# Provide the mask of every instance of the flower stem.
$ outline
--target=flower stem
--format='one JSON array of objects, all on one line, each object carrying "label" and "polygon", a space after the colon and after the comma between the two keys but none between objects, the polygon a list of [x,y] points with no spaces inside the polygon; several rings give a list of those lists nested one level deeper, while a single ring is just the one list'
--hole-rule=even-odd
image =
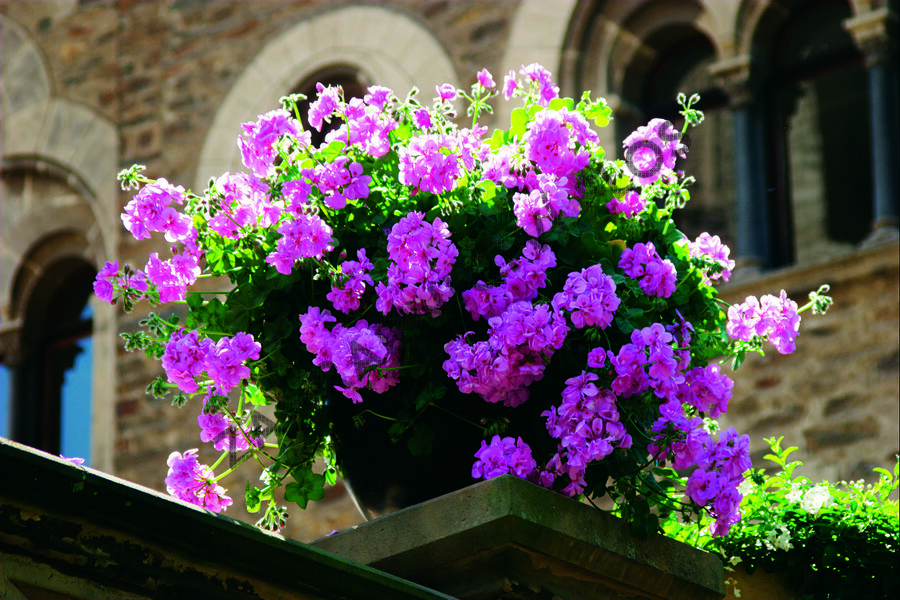
[{"label": "flower stem", "polygon": [[483,432],[487,430],[487,428],[466,418],[461,416],[438,404],[430,403],[430,406],[433,406],[466,423],[467,423],[479,429]]}]

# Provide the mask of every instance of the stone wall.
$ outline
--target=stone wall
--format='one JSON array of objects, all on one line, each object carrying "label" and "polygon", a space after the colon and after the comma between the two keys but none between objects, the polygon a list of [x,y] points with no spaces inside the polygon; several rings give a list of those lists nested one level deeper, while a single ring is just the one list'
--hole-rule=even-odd
[{"label": "stone wall", "polygon": [[735,394],[726,416],[719,422],[750,434],[754,461],[759,467],[768,447],[763,440],[770,436],[785,436],[784,445],[799,447],[792,457],[808,464],[800,473],[814,480],[874,479],[872,467],[891,467],[900,449],[900,414],[897,407],[900,396],[900,355],[898,351],[900,270],[900,251],[896,242],[876,248],[859,250],[841,258],[775,272],[753,280],[726,286],[721,296],[730,303],[741,303],[747,295],[777,294],[783,289],[802,306],[807,300],[807,293],[828,282],[834,303],[825,316],[803,313],[795,353],[784,357],[768,346],[765,358],[750,354],[735,375]]}]

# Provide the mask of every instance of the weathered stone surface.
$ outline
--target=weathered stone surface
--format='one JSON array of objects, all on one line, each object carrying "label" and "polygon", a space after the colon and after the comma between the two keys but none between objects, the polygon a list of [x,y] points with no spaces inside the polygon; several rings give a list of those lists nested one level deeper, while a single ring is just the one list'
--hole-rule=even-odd
[{"label": "weathered stone surface", "polygon": [[637,540],[624,521],[515,477],[502,476],[388,515],[317,541],[312,545],[465,599],[522,599],[557,598],[563,600],[598,599],[687,599],[720,598],[725,594],[722,562],[714,556],[659,535]]},{"label": "weathered stone surface", "polygon": [[720,424],[751,433],[751,449],[758,466],[774,466],[761,458],[768,452],[763,437],[785,436],[784,444],[800,447],[791,457],[805,462],[800,473],[814,480],[875,479],[871,470],[860,472],[859,463],[888,466],[900,448],[900,414],[898,404],[900,383],[897,379],[900,271],[900,252],[897,244],[866,250],[860,250],[839,259],[785,269],[746,282],[722,287],[722,297],[729,302],[741,302],[747,295],[776,294],[783,289],[802,306],[808,292],[828,282],[835,302],[825,317],[803,312],[796,353],[784,357],[768,347],[765,357],[749,356],[735,375],[734,398]]},{"label": "weathered stone surface", "polygon": [[4,466],[4,485],[0,490],[0,596],[6,600],[33,598],[64,598],[70,600],[88,600],[162,598],[174,600],[204,598],[228,600],[320,600],[325,599],[368,600],[375,598],[414,600],[453,600],[445,595],[307,545],[264,532],[245,523],[168,498],[159,493],[92,470],[72,466],[58,458],[0,439],[0,461]]}]

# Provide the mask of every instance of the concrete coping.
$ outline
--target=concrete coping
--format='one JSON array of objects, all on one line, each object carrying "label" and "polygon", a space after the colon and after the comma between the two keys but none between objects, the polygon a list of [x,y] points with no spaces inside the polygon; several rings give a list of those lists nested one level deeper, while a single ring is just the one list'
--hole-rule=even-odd
[{"label": "concrete coping", "polygon": [[55,598],[138,598],[307,599],[332,599],[453,600],[449,596],[314,547],[265,532],[249,524],[178,501],[156,491],[89,468],[75,466],[51,455],[0,437],[0,462],[5,468],[0,484],[0,593],[5,598],[27,597],[17,589],[36,589]]},{"label": "concrete coping", "polygon": [[557,598],[564,599],[605,598],[688,599],[721,598],[725,595],[723,563],[715,556],[658,534],[638,540],[624,520],[509,475],[480,483],[427,502],[416,505],[313,542],[314,546],[462,598]]}]

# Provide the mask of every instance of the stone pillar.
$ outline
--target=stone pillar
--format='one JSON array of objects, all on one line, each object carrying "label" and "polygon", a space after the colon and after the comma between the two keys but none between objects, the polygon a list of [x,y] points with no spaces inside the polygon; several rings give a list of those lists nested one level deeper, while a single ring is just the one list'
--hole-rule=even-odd
[{"label": "stone pillar", "polygon": [[5,420],[8,425],[6,432],[9,437],[14,437],[17,433],[14,429],[17,419],[15,414],[16,406],[15,400],[17,396],[16,390],[19,385],[20,366],[22,362],[21,333],[22,325],[21,320],[17,319],[0,323],[0,361],[9,373],[7,414],[0,414],[0,419]]},{"label": "stone pillar", "polygon": [[898,107],[900,103],[898,96],[898,71],[896,38],[897,16],[891,13],[886,6],[845,21],[844,26],[851,34],[864,55],[868,73],[871,115],[873,197],[873,231],[862,245],[867,246],[897,239],[900,220],[900,171],[897,167],[900,162],[900,124],[898,117]]},{"label": "stone pillar", "polygon": [[737,276],[754,274],[771,265],[770,203],[766,192],[766,168],[764,160],[765,130],[764,115],[758,87],[759,78],[753,69],[749,56],[745,56],[721,61],[709,67],[711,75],[719,80],[729,96],[734,119],[736,207],[735,224]]}]

